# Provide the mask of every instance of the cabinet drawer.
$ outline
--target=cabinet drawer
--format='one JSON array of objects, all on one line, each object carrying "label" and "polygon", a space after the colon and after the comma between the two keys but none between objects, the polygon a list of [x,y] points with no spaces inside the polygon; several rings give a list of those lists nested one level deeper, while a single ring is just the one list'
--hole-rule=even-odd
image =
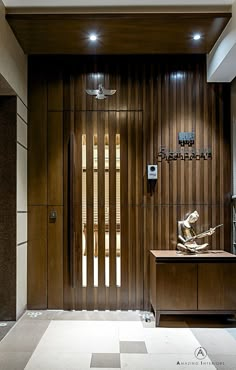
[{"label": "cabinet drawer", "polygon": [[176,264],[172,263],[165,263],[161,264],[157,264],[156,267],[156,306],[158,310],[197,310],[197,264],[187,263],[180,263]]},{"label": "cabinet drawer", "polygon": [[221,263],[211,264],[206,263],[198,265],[198,310],[236,310],[236,295],[235,291],[236,283],[236,267],[234,263]]}]

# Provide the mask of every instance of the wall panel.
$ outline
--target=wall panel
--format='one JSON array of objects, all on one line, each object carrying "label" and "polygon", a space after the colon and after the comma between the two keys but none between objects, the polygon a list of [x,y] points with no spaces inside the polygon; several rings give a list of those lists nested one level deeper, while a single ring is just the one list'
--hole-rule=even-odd
[{"label": "wall panel", "polygon": [[63,205],[63,111],[59,112],[48,112],[48,121],[47,130],[48,128],[47,137],[47,142],[48,172],[48,205]]},{"label": "wall panel", "polygon": [[[48,228],[48,284],[48,309],[61,309],[63,306],[63,206],[48,206],[48,217],[49,221]],[[51,220],[49,219],[51,211],[56,212],[56,220]]]},{"label": "wall panel", "polygon": [[17,202],[16,197],[16,175],[17,171],[16,166],[16,137],[17,133],[16,128],[16,97],[2,96],[0,98],[0,267],[0,320],[16,320],[16,250],[17,238],[16,231],[17,227],[16,218],[16,206]]},{"label": "wall panel", "polygon": [[[31,115],[29,187],[30,204],[62,205],[65,200],[67,181],[65,167],[67,163],[67,157],[65,153],[69,133],[75,129],[75,136],[91,132],[94,121],[98,132],[98,146],[102,146],[104,133],[109,124],[107,113],[114,114],[121,137],[121,160],[124,165],[121,174],[121,186],[128,190],[128,205],[126,201],[126,194],[121,192],[121,244],[128,246],[123,252],[121,265],[122,275],[122,289],[114,289],[109,298],[106,287],[102,284],[104,277],[100,269],[104,267],[103,255],[99,259],[100,272],[99,277],[100,284],[97,294],[93,287],[93,235],[88,235],[88,289],[68,290],[64,297],[64,308],[71,308],[70,301],[74,300],[72,306],[95,308],[90,296],[96,296],[96,304],[101,308],[107,306],[114,308],[116,299],[119,308],[149,308],[149,249],[175,249],[177,238],[177,220],[183,219],[186,213],[195,209],[201,214],[196,226],[198,232],[220,223],[225,224],[210,238],[201,241],[209,241],[210,248],[231,250],[231,224],[230,195],[231,191],[230,158],[229,88],[227,84],[207,84],[205,58],[201,56],[118,56],[68,57],[30,57],[30,70],[35,73],[38,69],[38,63],[43,62],[45,70],[40,72],[41,83],[31,72],[30,79],[33,94],[30,104]],[[166,161],[159,158],[158,154],[162,145],[169,151],[179,151],[178,132],[195,132],[195,149],[212,148],[212,159]],[[152,196],[148,193],[146,177],[146,164],[158,163],[158,178],[155,192]],[[100,101],[85,93],[85,89],[96,89],[101,82],[106,88],[117,89],[116,95]],[[87,186],[88,197],[88,222],[92,231],[93,225],[93,210],[91,204],[93,197],[91,182]],[[88,174],[92,175],[92,142],[87,141]],[[80,256],[82,241],[82,230],[76,236],[76,253]],[[64,259],[64,287],[69,285],[67,266],[68,260]],[[77,169],[81,170],[81,153],[77,152]],[[102,229],[104,216],[101,210],[97,217]],[[137,124],[142,126],[142,136],[138,135],[134,129]],[[57,71],[48,78],[48,74],[57,61]],[[105,193],[99,191],[99,202],[104,202]],[[76,199],[76,208],[81,212],[81,199]],[[65,248],[67,227],[64,222],[64,254]],[[99,243],[104,243],[102,232],[98,231]],[[110,271],[110,277],[114,287],[114,271]],[[37,163],[38,153],[42,154],[42,163]],[[104,165],[101,154],[98,160],[102,169]],[[81,267],[81,256],[76,267],[77,273]],[[103,186],[102,177],[98,177],[98,186]],[[56,241],[50,243],[51,252],[56,246]],[[62,128],[63,126],[64,154],[62,152]],[[64,203],[64,221],[67,216],[67,209]],[[62,155],[64,155],[64,172],[62,170]],[[111,267],[115,268],[114,253]],[[64,199],[62,203],[62,189],[64,185]],[[79,273],[77,277],[80,284],[82,277]],[[76,186],[82,187],[79,178]],[[114,224],[111,235],[114,240]],[[76,220],[81,223],[81,214]],[[41,110],[37,109],[40,100]],[[142,179],[141,186],[138,179]],[[115,197],[114,191],[111,196]]]},{"label": "wall panel", "polygon": [[29,117],[28,144],[28,205],[47,205],[47,77],[46,72],[40,65],[40,63],[36,63],[36,65],[29,67],[29,112]]},{"label": "wall panel", "polygon": [[47,286],[47,271],[48,267],[47,246],[48,239],[47,230],[47,206],[29,206],[28,219],[28,264],[27,268],[28,274],[27,278],[28,282],[28,288],[27,292],[28,298],[28,309],[45,309],[48,307],[47,304],[48,295]]}]

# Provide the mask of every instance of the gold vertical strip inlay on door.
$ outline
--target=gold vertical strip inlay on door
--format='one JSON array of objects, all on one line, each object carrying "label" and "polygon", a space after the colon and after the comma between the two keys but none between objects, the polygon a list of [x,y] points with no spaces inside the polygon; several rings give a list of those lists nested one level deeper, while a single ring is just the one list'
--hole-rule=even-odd
[{"label": "gold vertical strip inlay on door", "polygon": [[104,172],[105,180],[105,286],[109,287],[109,251],[110,247],[109,242],[109,135],[105,134],[104,138],[105,152],[105,174]]},{"label": "gold vertical strip inlay on door", "polygon": [[86,249],[87,230],[86,226],[87,222],[87,209],[86,205],[87,201],[86,192],[86,143],[86,135],[82,135],[82,227],[83,231],[82,236],[83,234],[82,243],[83,246],[82,251],[82,286],[85,287],[87,286],[87,253]]},{"label": "gold vertical strip inlay on door", "polygon": [[116,284],[119,288],[121,285],[121,237],[120,232],[121,234],[120,223],[120,134],[116,134]]},{"label": "gold vertical strip inlay on door", "polygon": [[94,286],[98,288],[98,247],[99,249],[98,242],[98,150],[97,139],[97,135],[93,135],[93,170],[94,184],[93,182],[94,188],[94,205],[93,209],[94,213],[94,262]]}]

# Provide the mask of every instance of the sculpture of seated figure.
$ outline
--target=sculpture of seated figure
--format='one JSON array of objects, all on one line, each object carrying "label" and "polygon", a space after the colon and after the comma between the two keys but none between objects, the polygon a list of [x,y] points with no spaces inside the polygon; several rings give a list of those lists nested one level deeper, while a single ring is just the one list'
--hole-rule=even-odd
[{"label": "sculpture of seated figure", "polygon": [[201,238],[214,234],[216,228],[223,225],[219,225],[206,231],[199,234],[196,234],[196,233],[192,225],[194,223],[198,220],[199,216],[198,212],[195,209],[195,211],[191,213],[187,216],[185,220],[181,221],[178,221],[178,241],[177,248],[180,252],[189,253],[197,253],[206,252],[208,249],[208,243],[200,244],[196,244],[198,243],[194,240]]}]

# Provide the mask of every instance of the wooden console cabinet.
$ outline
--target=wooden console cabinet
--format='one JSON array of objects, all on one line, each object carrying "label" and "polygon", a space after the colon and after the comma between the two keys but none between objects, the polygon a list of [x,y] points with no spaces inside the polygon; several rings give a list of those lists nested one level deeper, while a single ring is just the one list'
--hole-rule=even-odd
[{"label": "wooden console cabinet", "polygon": [[160,314],[236,314],[236,256],[232,254],[222,251],[210,251],[204,254],[190,255],[177,254],[176,251],[164,250],[151,250],[150,265],[150,296],[151,304],[155,314],[156,326],[159,326]]}]

